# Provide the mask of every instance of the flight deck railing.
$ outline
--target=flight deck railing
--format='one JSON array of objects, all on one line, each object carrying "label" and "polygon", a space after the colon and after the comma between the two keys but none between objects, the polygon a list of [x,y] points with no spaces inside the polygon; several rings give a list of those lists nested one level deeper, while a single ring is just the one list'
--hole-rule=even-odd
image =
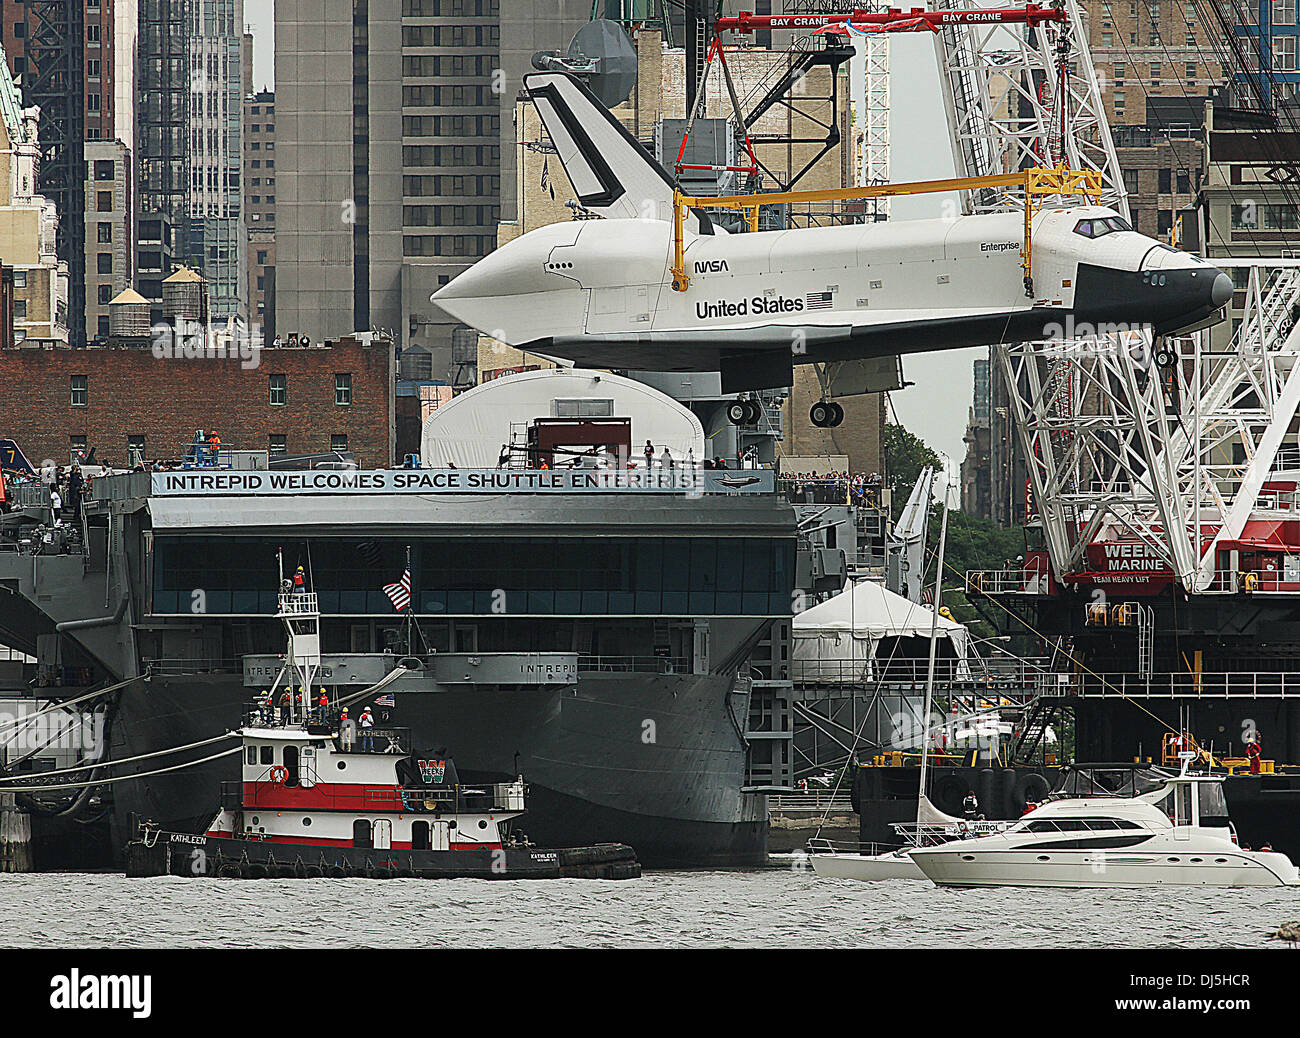
[{"label": "flight deck railing", "polygon": [[1247,699],[1300,698],[1300,673],[1273,671],[1224,673],[1157,673],[1148,678],[1132,673],[1046,674],[1041,676],[1034,688],[1036,694],[1047,697],[1072,697],[1102,699],[1142,698]]}]

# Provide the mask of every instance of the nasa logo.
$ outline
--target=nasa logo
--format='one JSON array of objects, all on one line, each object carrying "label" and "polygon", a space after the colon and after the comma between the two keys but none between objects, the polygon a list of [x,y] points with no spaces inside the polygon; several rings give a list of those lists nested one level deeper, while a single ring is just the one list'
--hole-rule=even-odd
[{"label": "nasa logo", "polygon": [[693,264],[695,273],[715,273],[729,270],[727,261],[723,259],[715,259],[704,261],[697,261]]}]

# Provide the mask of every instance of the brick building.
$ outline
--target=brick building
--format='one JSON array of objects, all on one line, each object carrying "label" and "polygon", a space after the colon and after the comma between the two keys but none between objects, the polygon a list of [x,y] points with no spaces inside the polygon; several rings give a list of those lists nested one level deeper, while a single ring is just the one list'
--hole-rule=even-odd
[{"label": "brick building", "polygon": [[0,423],[0,437],[14,438],[31,458],[66,462],[72,449],[96,450],[96,461],[126,464],[129,450],[140,449],[146,459],[177,459],[198,429],[217,432],[226,448],[294,453],[350,450],[363,468],[386,467],[393,462],[394,397],[394,351],[390,343],[376,339],[372,344],[346,338],[309,347],[268,347],[252,357],[158,357],[148,349],[0,349],[0,382],[14,388]]}]

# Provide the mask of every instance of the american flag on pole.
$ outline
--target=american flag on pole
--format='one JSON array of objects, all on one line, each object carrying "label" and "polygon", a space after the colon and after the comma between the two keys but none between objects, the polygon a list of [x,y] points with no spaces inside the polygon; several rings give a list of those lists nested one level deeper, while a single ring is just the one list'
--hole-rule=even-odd
[{"label": "american flag on pole", "polygon": [[384,586],[383,590],[392,602],[396,610],[400,612],[408,607],[410,603],[410,589],[411,585],[409,568],[404,571],[402,578],[398,582]]}]

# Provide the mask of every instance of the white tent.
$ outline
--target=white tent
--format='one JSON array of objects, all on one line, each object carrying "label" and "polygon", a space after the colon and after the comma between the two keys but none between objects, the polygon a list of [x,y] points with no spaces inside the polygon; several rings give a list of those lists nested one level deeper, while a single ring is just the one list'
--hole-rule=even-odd
[{"label": "white tent", "polygon": [[[793,658],[800,663],[804,680],[838,682],[873,680],[878,643],[885,638],[912,636],[929,638],[933,619],[931,610],[890,591],[881,583],[861,581],[832,598],[795,616],[793,622]],[[950,640],[958,661],[958,674],[965,671],[969,640],[968,630],[963,625],[940,615],[937,622],[936,636]]]}]

